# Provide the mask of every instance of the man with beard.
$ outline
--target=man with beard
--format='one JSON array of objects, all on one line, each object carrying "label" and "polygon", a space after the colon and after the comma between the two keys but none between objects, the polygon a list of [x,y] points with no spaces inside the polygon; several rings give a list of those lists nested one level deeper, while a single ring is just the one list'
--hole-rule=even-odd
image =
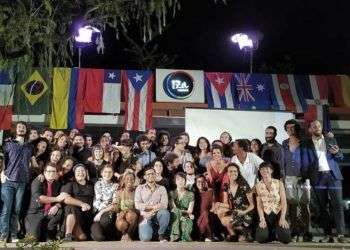
[{"label": "man with beard", "polygon": [[75,134],[75,136],[73,138],[73,143],[71,151],[72,151],[72,156],[80,163],[85,163],[87,160],[91,155],[91,151],[84,147],[85,142],[82,134]]},{"label": "man with beard", "polygon": [[279,179],[282,178],[281,169],[281,165],[282,167],[284,159],[282,145],[277,142],[275,138],[276,138],[277,134],[277,129],[273,126],[268,126],[265,130],[265,138],[266,142],[262,145],[262,149],[261,154],[263,160],[271,163],[274,169],[273,170],[273,178]]},{"label": "man with beard", "polygon": [[329,134],[325,136],[322,133],[322,124],[316,120],[309,124],[309,131],[312,137],[305,142],[306,151],[302,157],[304,168],[302,169],[304,179],[309,178],[315,194],[316,201],[320,211],[320,216],[319,216],[321,227],[323,228],[325,236],[319,242],[335,242],[331,235],[332,231],[332,226],[330,214],[327,207],[332,207],[333,219],[336,227],[338,243],[346,243],[348,242],[344,236],[345,230],[344,214],[342,202],[342,183],[343,177],[338,164],[339,161],[343,160],[343,155],[334,136]]},{"label": "man with beard", "polygon": [[145,134],[148,138],[150,141],[150,145],[149,150],[153,152],[155,152],[157,148],[156,135],[157,132],[155,128],[151,128],[147,130]]},{"label": "man with beard", "polygon": [[[18,122],[16,125],[16,138],[8,141],[3,146],[5,162],[5,168],[1,175],[2,188],[1,189],[1,196],[3,204],[0,221],[0,241],[7,241],[14,242],[18,241],[17,237],[16,226],[20,216],[23,198],[27,182],[28,184],[31,178],[30,173],[30,160],[33,155],[33,145],[29,143],[25,142],[25,140],[27,133],[27,124],[23,122]],[[13,214],[16,220],[15,224],[11,218]]]}]

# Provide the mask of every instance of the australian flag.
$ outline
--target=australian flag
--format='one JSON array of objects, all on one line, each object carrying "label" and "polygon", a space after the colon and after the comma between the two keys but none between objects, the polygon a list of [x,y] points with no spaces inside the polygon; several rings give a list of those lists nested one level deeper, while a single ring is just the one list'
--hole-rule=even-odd
[{"label": "australian flag", "polygon": [[274,92],[273,85],[272,76],[268,74],[255,74],[235,73],[233,77],[233,83],[236,90],[235,92],[237,96],[235,97],[236,105],[239,109],[246,110],[256,109],[257,110],[278,110],[279,106]]}]

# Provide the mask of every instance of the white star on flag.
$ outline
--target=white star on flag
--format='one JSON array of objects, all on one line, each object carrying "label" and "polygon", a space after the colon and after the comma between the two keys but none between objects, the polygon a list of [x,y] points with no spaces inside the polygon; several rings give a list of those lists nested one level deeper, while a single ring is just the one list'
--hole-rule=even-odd
[{"label": "white star on flag", "polygon": [[218,75],[215,81],[217,84],[224,84],[224,78],[220,78]]},{"label": "white star on flag", "polygon": [[142,83],[142,79],[143,75],[139,75],[137,72],[136,75],[132,78],[134,78],[136,82],[141,81]]},{"label": "white star on flag", "polygon": [[112,79],[113,80],[116,76],[117,75],[113,72],[108,74],[108,78]]},{"label": "white star on flag", "polygon": [[264,92],[264,88],[265,89],[263,84],[258,84],[257,87],[258,91],[262,92],[263,90]]}]

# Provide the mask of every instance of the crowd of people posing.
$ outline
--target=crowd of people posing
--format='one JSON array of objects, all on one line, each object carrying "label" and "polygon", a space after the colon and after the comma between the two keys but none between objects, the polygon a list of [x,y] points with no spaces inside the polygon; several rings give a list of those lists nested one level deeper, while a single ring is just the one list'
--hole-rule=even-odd
[{"label": "crowd of people posing", "polygon": [[[14,136],[6,139],[2,147],[1,197],[0,240],[14,242],[26,234],[34,236],[38,241],[54,240],[60,237],[67,241],[92,239],[96,241],[113,240],[131,241],[135,240],[148,241],[155,240],[162,241],[232,241],[264,243],[274,241],[285,243],[293,241],[312,241],[310,204],[311,196],[316,200],[320,225],[324,231],[324,236],[319,242],[346,242],[344,216],[342,204],[342,176],[338,163],[343,157],[333,135],[322,135],[322,127],[319,121],[312,122],[308,128],[309,136],[301,138],[301,128],[296,120],[287,120],[284,127],[288,135],[281,145],[276,141],[277,129],[270,125],[265,131],[266,141],[242,139],[233,140],[228,132],[224,132],[211,144],[206,137],[199,137],[195,146],[189,146],[189,135],[184,132],[172,138],[167,131],[149,130],[133,141],[126,130],[115,142],[109,133],[104,133],[95,144],[91,135],[82,135],[75,128],[67,135],[62,131],[53,131],[46,129],[39,131],[22,122],[16,124]],[[332,232],[333,226],[336,230],[335,238]]]}]

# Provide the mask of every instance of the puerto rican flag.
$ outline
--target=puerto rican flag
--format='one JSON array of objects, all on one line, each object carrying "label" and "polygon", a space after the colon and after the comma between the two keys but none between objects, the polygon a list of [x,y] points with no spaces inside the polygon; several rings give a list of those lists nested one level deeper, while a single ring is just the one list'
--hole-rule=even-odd
[{"label": "puerto rican flag", "polygon": [[205,73],[205,91],[208,103],[208,107],[211,108],[234,109],[234,89],[232,83],[232,79],[233,73]]},{"label": "puerto rican flag", "polygon": [[278,104],[279,110],[283,110],[292,111],[298,113],[303,113],[307,108],[306,101],[305,103],[303,93],[299,85],[295,84],[294,75],[278,74],[271,74],[272,78],[274,90]]},{"label": "puerto rican flag", "polygon": [[6,130],[11,129],[12,121],[13,96],[14,92],[14,86],[11,81],[7,72],[0,72],[0,130]]},{"label": "puerto rican flag", "polygon": [[152,111],[153,95],[154,77],[152,71],[125,70],[122,70],[122,82],[124,90],[125,108],[125,130],[141,131],[145,131],[150,128],[152,128]]}]

